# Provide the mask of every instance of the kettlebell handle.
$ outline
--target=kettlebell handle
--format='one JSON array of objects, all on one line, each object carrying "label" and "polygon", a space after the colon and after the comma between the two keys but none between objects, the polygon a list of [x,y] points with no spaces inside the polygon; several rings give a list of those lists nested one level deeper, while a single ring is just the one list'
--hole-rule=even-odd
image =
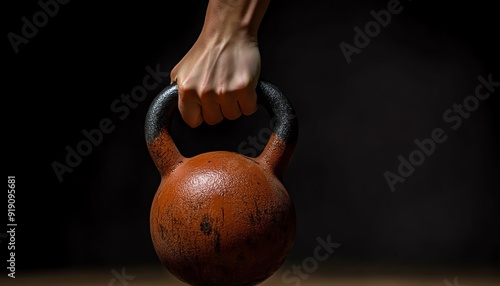
[{"label": "kettlebell handle", "polygon": [[[281,179],[295,147],[298,135],[298,125],[295,112],[291,104],[282,92],[275,86],[268,82],[261,80],[257,85],[258,104],[264,107],[275,121],[272,127],[273,131],[267,144],[262,152],[255,160],[268,168],[280,179]],[[159,93],[151,104],[146,116],[145,127],[145,136],[148,149],[153,160],[161,175],[163,176],[171,172],[186,159],[181,155],[170,134],[170,125],[174,112],[178,112],[178,88],[175,83],[168,86]]]}]

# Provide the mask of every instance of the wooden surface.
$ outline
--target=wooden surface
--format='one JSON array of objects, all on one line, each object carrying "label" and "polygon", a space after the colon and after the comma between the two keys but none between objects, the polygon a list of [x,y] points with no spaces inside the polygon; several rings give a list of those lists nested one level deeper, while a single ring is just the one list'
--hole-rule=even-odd
[{"label": "wooden surface", "polygon": [[[311,273],[307,280],[302,280],[298,283],[286,283],[281,278],[282,272],[288,269],[283,267],[282,270],[260,285],[262,286],[279,285],[328,286],[332,285],[347,286],[418,286],[422,285],[437,286],[491,286],[500,285],[500,271],[493,269],[431,271],[419,269],[405,270],[400,268],[397,273],[388,274],[389,271],[380,271],[375,269],[367,270],[363,268],[346,270],[333,268]],[[119,281],[112,272],[113,269],[76,270],[32,272],[18,272],[15,279],[8,278],[4,272],[0,278],[0,285],[5,286],[15,285],[24,286],[88,286],[92,285],[115,286],[147,286],[160,285],[179,286],[186,285],[170,275],[166,270],[159,268],[143,268],[125,267],[125,274],[130,276],[130,280]],[[114,273],[121,273],[122,268],[116,268]],[[458,283],[454,284],[455,276]],[[449,285],[444,281],[449,280]]]}]

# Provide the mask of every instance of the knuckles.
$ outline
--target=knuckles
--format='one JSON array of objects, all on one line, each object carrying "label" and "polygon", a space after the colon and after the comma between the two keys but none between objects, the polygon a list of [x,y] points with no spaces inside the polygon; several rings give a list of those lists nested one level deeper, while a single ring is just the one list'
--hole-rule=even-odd
[{"label": "knuckles", "polygon": [[198,104],[212,102],[217,103],[221,109],[215,112],[203,110],[198,116],[190,115],[188,119],[183,116],[184,121],[192,128],[199,126],[203,120],[210,125],[214,125],[219,123],[225,118],[232,120],[239,118],[243,114],[249,114],[248,110],[241,110],[236,102],[243,98],[247,98],[246,102],[248,102],[248,97],[252,97],[255,92],[255,84],[251,76],[242,74],[232,79],[217,83],[192,77],[182,78],[177,78],[177,84],[179,92],[179,99],[183,104],[194,101]]}]

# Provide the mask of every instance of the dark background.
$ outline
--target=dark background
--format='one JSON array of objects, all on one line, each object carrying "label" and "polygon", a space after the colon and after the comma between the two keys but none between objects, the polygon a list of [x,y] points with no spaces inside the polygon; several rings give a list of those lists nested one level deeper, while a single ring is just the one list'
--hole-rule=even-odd
[{"label": "dark background", "polygon": [[[474,92],[478,76],[492,74],[494,80],[500,81],[498,31],[498,12],[489,1],[442,2],[430,1],[402,1],[403,10],[348,64],[339,48],[341,41],[353,44],[354,26],[362,27],[371,19],[370,10],[386,9],[388,1],[282,1],[272,0],[259,32],[263,76],[281,88],[296,108],[300,127],[299,143],[284,180],[297,208],[298,232],[289,261],[301,261],[312,254],[317,237],[330,237],[342,245],[329,260],[350,263],[392,263],[416,265],[458,265],[483,267],[498,266],[500,254],[499,137],[498,90],[454,131],[442,119],[443,112]],[[58,14],[15,54],[5,35],[3,45],[5,49],[3,107],[4,113],[4,165],[8,174],[17,178],[17,267],[24,270],[66,267],[117,267],[158,263],[149,234],[149,209],[160,178],[147,151],[143,133],[145,113],[154,96],[168,84],[167,79],[122,121],[110,108],[111,102],[141,83],[147,66],[154,68],[157,64],[168,73],[195,41],[203,23],[206,1],[73,1],[61,6]],[[213,149],[237,150],[238,144],[265,126],[267,117],[260,112],[253,116],[211,128],[204,126],[194,131],[177,123],[176,137],[180,150],[189,155]],[[449,137],[407,180],[391,192],[383,176],[384,171],[396,172],[399,154],[405,157],[416,148],[413,140],[428,138],[435,127],[443,128]],[[97,128],[101,118],[110,118],[116,127],[88,157],[59,183],[51,167],[53,161],[64,163],[67,145],[75,147],[84,137],[80,131]],[[22,16],[30,17],[40,9],[36,1],[9,1],[3,4],[4,32],[20,33]]]}]

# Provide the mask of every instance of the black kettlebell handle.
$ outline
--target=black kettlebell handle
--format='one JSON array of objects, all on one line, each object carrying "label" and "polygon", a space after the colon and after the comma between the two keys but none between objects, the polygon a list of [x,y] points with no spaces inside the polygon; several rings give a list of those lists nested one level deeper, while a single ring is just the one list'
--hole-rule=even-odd
[{"label": "black kettlebell handle", "polygon": [[[291,104],[282,92],[274,85],[266,81],[260,80],[257,85],[258,104],[266,108],[272,118],[276,118],[273,127],[273,133],[261,155],[254,160],[270,167],[276,176],[281,178],[295,147],[298,135],[298,124],[295,112]],[[168,86],[159,93],[151,104],[146,116],[145,127],[145,136],[148,149],[158,169],[162,175],[167,174],[185,159],[180,153],[178,149],[175,145],[170,135],[170,125],[174,112],[178,112],[178,87],[175,83]]]}]

